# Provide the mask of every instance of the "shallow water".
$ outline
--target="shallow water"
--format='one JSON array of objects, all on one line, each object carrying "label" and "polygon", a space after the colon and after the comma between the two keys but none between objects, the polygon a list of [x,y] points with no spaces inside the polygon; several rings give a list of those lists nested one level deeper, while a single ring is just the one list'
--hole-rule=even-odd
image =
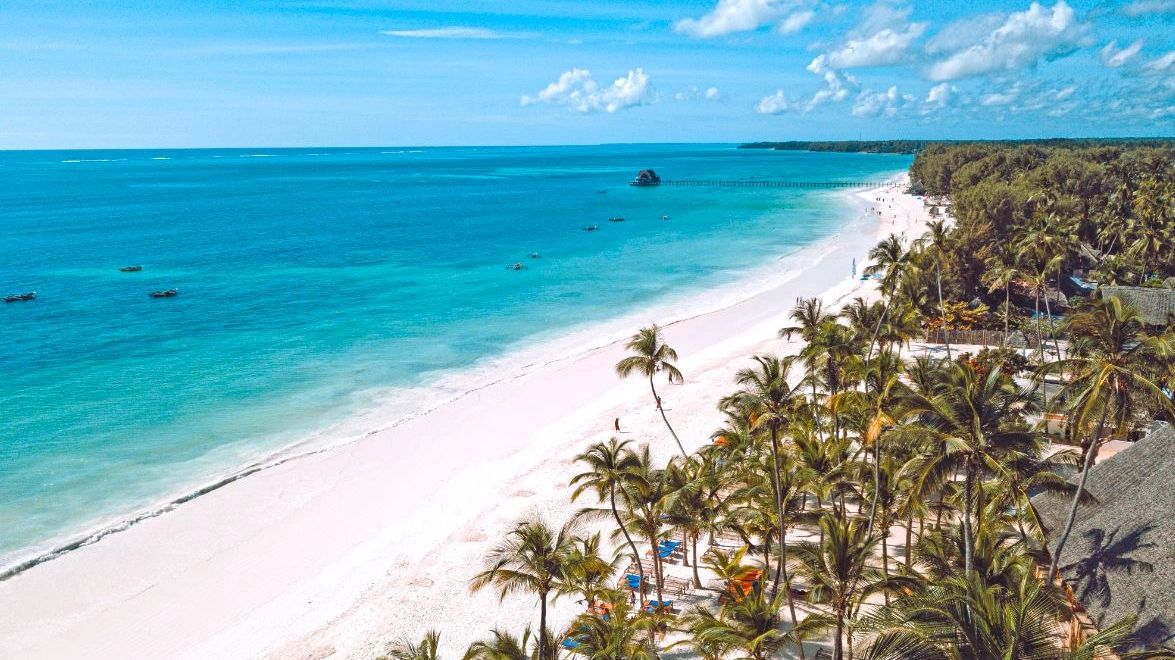
[{"label": "shallow water", "polygon": [[[757,266],[833,234],[847,219],[843,205],[826,191],[777,188],[633,188],[625,183],[642,168],[653,167],[666,179],[877,180],[909,166],[909,157],[737,150],[727,145],[610,145],[593,147],[0,152],[1,294],[37,291],[37,299],[0,308],[0,565],[184,492],[308,436],[336,442],[362,430],[362,423],[343,423],[379,405],[391,416],[411,414],[489,377],[496,357],[602,322],[738,281]],[[176,287],[177,298],[152,299],[147,292]],[[123,274],[118,267],[140,264],[143,271]]]}]

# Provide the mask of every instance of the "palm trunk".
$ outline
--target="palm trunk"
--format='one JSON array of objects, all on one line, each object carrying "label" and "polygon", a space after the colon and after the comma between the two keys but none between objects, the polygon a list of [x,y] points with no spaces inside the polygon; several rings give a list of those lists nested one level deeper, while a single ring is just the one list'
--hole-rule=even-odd
[{"label": "palm trunk", "polygon": [[[786,564],[782,559],[787,554],[786,536],[781,534],[781,566],[783,566],[782,578],[785,586],[788,590],[787,595],[787,600],[792,626],[792,631],[795,643],[799,652],[799,656],[800,660],[805,660],[805,654],[802,641],[798,628],[798,620],[793,597],[791,592],[790,583],[790,579],[787,573]],[[778,589],[778,581],[775,588]]]},{"label": "palm trunk", "polygon": [[951,360],[951,353],[949,339],[949,334],[947,326],[947,320],[942,292],[941,279],[941,264],[936,262],[938,296],[940,305],[940,311],[942,315],[944,344],[945,344],[947,355],[947,359]]},{"label": "palm trunk", "polygon": [[1040,291],[1038,287],[1035,291],[1034,300],[1034,312],[1038,333],[1038,351],[1042,365],[1045,362],[1044,351],[1043,330],[1039,315]]},{"label": "palm trunk", "polygon": [[[669,422],[666,416],[662,405],[658,405],[657,407],[666,425],[675,441],[678,445],[683,457],[689,457]],[[654,399],[655,403],[658,399],[654,383],[653,373],[649,375],[649,381],[650,386]]]},{"label": "palm trunk", "polygon": [[701,588],[701,582],[698,570],[698,560],[697,549],[699,534],[695,534],[693,538],[693,545],[691,550],[693,554],[692,571],[694,582],[696,588]]},{"label": "palm trunk", "polygon": [[845,615],[843,611],[838,606],[837,617],[836,632],[834,642],[834,660],[844,660],[843,635]]},{"label": "palm trunk", "polygon": [[1005,306],[1005,331],[1003,345],[1006,346],[1009,338],[1010,312],[1010,282],[1006,287]]},{"label": "palm trunk", "polygon": [[1109,407],[1104,405],[1096,433],[1089,443],[1083,463],[1082,475],[1072,500],[1065,527],[1059,539],[1050,564],[1048,575],[1048,580],[1052,580],[1058,569],[1061,554],[1073,527],[1076,518],[1080,496],[1084,492],[1087,479],[1092,464],[1093,458],[1107,418]]},{"label": "palm trunk", "polygon": [[547,603],[546,598],[547,592],[543,591],[540,595],[540,618],[539,645],[538,660],[545,660],[548,643],[548,637],[546,621],[547,617]]},{"label": "palm trunk", "polygon": [[[785,531],[783,498],[778,463],[778,454],[779,450],[777,433],[777,429],[773,423],[770,428],[771,434],[772,462],[772,477],[778,521],[778,529],[781,539],[781,544],[784,543],[784,536]],[[781,551],[775,570],[774,583],[770,596],[771,600],[775,600],[783,570],[784,558]]]},{"label": "palm trunk", "polygon": [[973,542],[971,530],[971,496],[973,476],[972,459],[969,455],[967,461],[965,475],[963,517],[963,536],[964,546],[965,576],[968,580],[972,576],[974,559],[973,554]]},{"label": "palm trunk", "polygon": [[613,515],[617,524],[628,544],[633,554],[634,563],[636,564],[640,581],[640,586],[642,593],[646,582],[642,564],[641,565],[638,549],[618,514],[615,497],[615,485],[610,486],[610,501]]},{"label": "palm trunk", "polygon": [[[1053,323],[1049,303],[1046,294],[1044,301],[1045,302],[1046,314],[1049,320],[1050,328],[1051,330]],[[1053,332],[1053,340],[1055,349],[1057,353],[1057,359],[1061,361],[1062,357],[1060,350],[1058,341],[1055,332]]]},{"label": "palm trunk", "polygon": [[913,509],[911,506],[908,513],[907,518],[905,546],[905,563],[907,568],[910,568],[912,564],[912,532],[914,520]]},{"label": "palm trunk", "polygon": [[[882,530],[881,544],[882,548],[883,574],[887,580],[889,576],[888,561],[888,528]],[[884,600],[887,607],[890,603],[890,596],[889,591],[887,588],[883,593]]]}]

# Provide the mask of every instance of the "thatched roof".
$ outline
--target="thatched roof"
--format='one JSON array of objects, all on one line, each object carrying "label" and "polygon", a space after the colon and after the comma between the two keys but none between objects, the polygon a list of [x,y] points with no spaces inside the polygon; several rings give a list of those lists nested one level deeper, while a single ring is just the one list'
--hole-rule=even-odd
[{"label": "thatched roof", "polygon": [[[1165,424],[1129,448],[1091,468],[1086,487],[1097,501],[1080,507],[1074,528],[1063,552],[1061,571],[1099,629],[1130,615],[1138,616],[1136,632],[1140,642],[1150,648],[1164,647],[1175,650],[1175,429]],[[1047,532],[1051,549],[1065,526],[1070,498],[1044,493],[1033,498]]]},{"label": "thatched roof", "polygon": [[1161,326],[1166,324],[1170,316],[1175,315],[1175,290],[1137,287],[1117,286],[1104,286],[1099,289],[1103,297],[1115,296],[1134,307],[1140,312],[1147,324]]}]

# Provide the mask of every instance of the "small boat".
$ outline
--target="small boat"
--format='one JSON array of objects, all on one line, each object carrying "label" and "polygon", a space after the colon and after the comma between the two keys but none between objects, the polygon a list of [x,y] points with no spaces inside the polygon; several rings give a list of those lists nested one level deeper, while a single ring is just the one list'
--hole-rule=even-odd
[{"label": "small boat", "polygon": [[625,217],[612,217],[608,219],[611,222],[621,222],[625,221]]},{"label": "small boat", "polygon": [[599,227],[595,225],[590,225],[592,226],[587,226],[582,229],[585,231],[598,231]]},{"label": "small boat", "polygon": [[119,270],[122,272],[137,272],[142,270],[143,266],[139,265],[130,266],[122,267]]},{"label": "small boat", "polygon": [[512,270],[518,271],[528,268],[520,263],[521,262],[517,262],[512,265],[507,265],[506,268]]},{"label": "small boat", "polygon": [[541,254],[537,252],[534,252],[529,255],[531,259],[536,259],[541,258]]},{"label": "small boat", "polygon": [[662,220],[669,220],[671,216],[667,215],[663,215],[659,217]]},{"label": "small boat", "polygon": [[33,300],[36,296],[35,292],[29,292],[27,293],[10,295],[5,298],[5,303]]},{"label": "small boat", "polygon": [[173,289],[151,292],[149,294],[150,297],[156,298],[175,297],[178,293],[178,289],[173,288]]}]

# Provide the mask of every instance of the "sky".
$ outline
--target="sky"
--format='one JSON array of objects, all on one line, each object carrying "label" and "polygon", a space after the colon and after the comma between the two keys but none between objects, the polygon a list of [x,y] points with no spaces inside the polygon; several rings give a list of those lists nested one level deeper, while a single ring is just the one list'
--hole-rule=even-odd
[{"label": "sky", "polygon": [[0,149],[209,147],[517,145],[873,139],[971,139],[1175,135],[1175,0],[1025,2],[1005,1],[668,0],[657,2],[606,0],[286,0],[5,0],[0,5]]}]

